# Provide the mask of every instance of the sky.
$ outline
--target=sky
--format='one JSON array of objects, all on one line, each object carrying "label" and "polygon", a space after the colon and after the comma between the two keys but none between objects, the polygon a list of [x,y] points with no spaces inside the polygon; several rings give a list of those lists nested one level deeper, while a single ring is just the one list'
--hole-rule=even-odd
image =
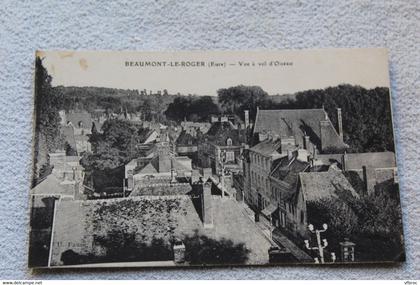
[{"label": "sky", "polygon": [[[157,91],[167,89],[170,94],[191,94],[216,96],[218,89],[239,85],[258,85],[271,95],[280,94],[290,94],[303,90],[324,88],[341,84],[359,85],[366,88],[383,87],[389,87],[388,54],[387,49],[317,49],[319,50],[242,51],[144,52],[90,51],[38,51],[37,55],[43,58],[43,63],[52,77],[52,86],[90,86]],[[156,66],[144,66],[147,62]],[[183,66],[183,62],[191,65]]]}]

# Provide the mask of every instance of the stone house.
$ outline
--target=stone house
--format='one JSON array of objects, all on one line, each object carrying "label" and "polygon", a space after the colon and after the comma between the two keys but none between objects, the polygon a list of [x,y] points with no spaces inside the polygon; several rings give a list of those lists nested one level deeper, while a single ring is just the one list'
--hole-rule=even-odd
[{"label": "stone house", "polygon": [[203,135],[198,144],[198,162],[202,168],[211,168],[214,175],[215,174],[220,174],[222,167],[222,161],[226,171],[227,170],[234,172],[240,172],[242,167],[240,157],[246,141],[246,130],[236,126],[224,116],[220,116],[219,120],[213,122],[207,134]]},{"label": "stone house", "polygon": [[83,152],[91,151],[91,145],[89,141],[89,136],[91,132],[94,122],[91,116],[88,112],[76,111],[66,112],[62,109],[59,113],[61,120],[61,133],[66,143],[75,151],[79,154]]},{"label": "stone house", "polygon": [[343,133],[341,109],[337,109],[337,118],[338,124],[337,128],[334,127],[327,114],[324,109],[295,109],[273,110],[263,110],[257,109],[257,111],[253,133],[253,140],[259,142],[272,137],[279,138],[282,146],[282,151],[285,155],[287,150],[296,148],[305,149],[312,155],[319,152],[321,153],[330,151],[345,150],[349,146],[343,142]]},{"label": "stone house", "polygon": [[291,233],[298,236],[304,237],[308,237],[308,226],[310,223],[321,224],[328,221],[317,221],[312,215],[318,211],[315,205],[323,204],[328,205],[329,201],[346,208],[349,213],[351,210],[347,205],[347,198],[349,195],[355,198],[360,198],[359,192],[362,191],[350,183],[346,173],[336,167],[330,167],[328,171],[324,172],[302,172],[298,174],[297,186],[295,191],[285,204],[286,214],[285,228]]},{"label": "stone house", "polygon": [[192,163],[190,158],[183,156],[176,156],[171,150],[169,143],[170,142],[164,141],[156,144],[155,147],[154,152],[145,157],[133,160],[126,165],[125,170],[126,179],[125,184],[125,190],[132,191],[137,187],[142,187],[142,185],[157,183],[163,179],[173,182],[177,182],[178,179],[183,178],[183,179],[191,177],[192,169]]},{"label": "stone house", "polygon": [[279,158],[269,176],[270,190],[271,190],[270,195],[271,208],[265,215],[272,215],[271,219],[274,226],[286,228],[287,226],[288,216],[290,220],[291,207],[295,206],[289,202],[295,193],[297,186],[299,173],[304,172],[308,172],[310,169],[310,164],[306,161],[300,160],[296,153],[293,153],[292,156],[287,156],[285,157]]},{"label": "stone house", "polygon": [[386,152],[357,153],[344,153],[342,156],[342,169],[346,171],[355,171],[360,175],[365,184],[365,189],[367,194],[374,193],[376,186],[389,181],[393,183],[398,183],[398,176],[395,156],[394,152]]}]

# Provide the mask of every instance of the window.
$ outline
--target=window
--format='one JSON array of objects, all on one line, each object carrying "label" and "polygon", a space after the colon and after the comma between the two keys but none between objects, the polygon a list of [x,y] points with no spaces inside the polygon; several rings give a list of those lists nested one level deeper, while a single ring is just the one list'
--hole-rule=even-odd
[{"label": "window", "polygon": [[224,161],[229,162],[235,161],[235,156],[233,151],[227,151],[226,154],[226,160]]},{"label": "window", "polygon": [[301,214],[301,224],[304,224],[304,213],[301,209],[300,216]]}]

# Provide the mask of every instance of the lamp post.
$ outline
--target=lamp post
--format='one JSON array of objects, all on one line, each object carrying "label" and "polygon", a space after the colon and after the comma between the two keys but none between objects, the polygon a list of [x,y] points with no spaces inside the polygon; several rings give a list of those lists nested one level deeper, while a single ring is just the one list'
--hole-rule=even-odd
[{"label": "lamp post", "polygon": [[[310,247],[309,242],[309,240],[305,240],[305,245],[307,249],[312,250],[318,250],[319,255],[319,259],[314,257],[315,263],[320,263],[324,264],[325,263],[324,256],[324,248],[328,247],[328,242],[325,238],[321,240],[321,233],[325,232],[328,228],[327,224],[323,223],[323,229],[321,230],[315,230],[313,225],[311,224],[308,225],[308,228],[311,233],[315,233],[317,240],[317,246],[313,247]],[[335,262],[336,258],[335,253],[331,253],[331,258],[332,262]]]},{"label": "lamp post", "polygon": [[221,184],[222,198],[224,198],[224,176],[225,166],[224,164],[226,156],[226,152],[227,151],[223,150],[220,152],[220,156],[221,174],[220,179]]}]

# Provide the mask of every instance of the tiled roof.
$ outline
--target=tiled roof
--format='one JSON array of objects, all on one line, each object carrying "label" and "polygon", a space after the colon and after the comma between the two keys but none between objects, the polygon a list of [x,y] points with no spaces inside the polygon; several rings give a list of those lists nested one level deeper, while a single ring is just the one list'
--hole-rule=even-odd
[{"label": "tiled roof", "polygon": [[[159,157],[160,156],[155,155],[152,160],[136,173],[145,174],[154,174],[159,173],[160,166]],[[178,161],[179,158],[180,162],[182,160],[187,160],[183,157],[172,157],[168,156],[163,159],[170,160],[171,160],[170,164],[178,174],[185,172],[191,171],[192,170],[188,168]]]},{"label": "tiled roof", "polygon": [[211,124],[206,122],[198,122],[184,121],[182,122],[181,123],[181,127],[187,130],[188,132],[188,129],[196,129],[198,128],[203,134],[207,133],[207,132],[211,126]]},{"label": "tiled roof", "polygon": [[[241,245],[245,248],[245,257],[244,262],[248,264],[268,264],[267,250],[270,244],[251,219],[244,215],[243,210],[239,204],[232,199],[222,199],[218,197],[212,196],[214,226],[211,230],[205,229],[190,196],[184,195],[176,196],[141,196],[115,199],[78,201],[60,201],[57,205],[53,237],[52,258],[51,266],[59,265],[62,253],[70,249],[80,254],[95,254],[101,245],[96,240],[108,237],[110,232],[124,232],[129,236],[133,235],[135,243],[140,247],[148,247],[153,246],[160,252],[152,256],[136,256],[136,261],[145,261],[144,258],[163,258],[167,260],[173,258],[170,249],[167,256],[159,253],[171,247],[174,238],[180,238],[186,245],[186,256],[197,255],[189,250],[191,242],[199,242],[201,247],[220,252],[225,244],[230,248]],[[123,255],[112,261],[126,261],[127,256]],[[209,246],[217,246],[218,248],[209,248]]]},{"label": "tiled roof", "polygon": [[258,110],[254,129],[254,133],[272,132],[282,137],[288,137],[295,136],[298,141],[298,144],[303,145],[303,137],[305,133],[309,136],[312,142],[317,145],[320,145],[320,127],[319,122],[325,120],[327,113],[322,109],[291,109],[289,110]]},{"label": "tiled roof", "polygon": [[266,140],[265,140],[252,147],[250,150],[254,152],[258,153],[264,156],[269,156],[277,154],[279,154],[278,150],[281,148],[281,141],[279,140],[274,140],[268,139]]},{"label": "tiled roof", "polygon": [[330,169],[326,172],[308,172],[300,173],[299,177],[301,185],[301,189],[303,192],[304,196],[307,201],[319,201],[325,199],[340,198],[340,191],[345,191],[355,197],[359,197],[358,193],[354,189],[341,170],[330,167]]},{"label": "tiled roof", "polygon": [[90,114],[86,112],[74,112],[70,113],[67,113],[66,116],[67,121],[71,122],[74,127],[80,127],[80,124],[82,124],[84,129],[85,128],[88,129],[92,128],[92,119]]},{"label": "tiled roof", "polygon": [[62,182],[54,175],[50,174],[43,180],[33,188],[31,190],[31,194],[35,194],[40,195],[40,194],[47,195],[59,195],[74,196],[75,192],[75,189],[71,187],[64,187]]},{"label": "tiled roof", "polygon": [[76,145],[76,141],[74,133],[74,130],[72,126],[61,126],[60,131],[61,129],[61,133],[65,141],[69,144],[72,149],[77,150]]},{"label": "tiled roof", "polygon": [[185,195],[192,191],[192,186],[188,183],[175,183],[171,184],[170,181],[166,181],[166,183],[159,183],[141,186],[142,185],[136,185],[134,190],[130,194],[130,196],[147,196],[151,195],[151,196],[174,195]]},{"label": "tiled roof", "polygon": [[146,141],[153,133],[154,132],[156,131],[152,129],[144,128],[146,129],[141,129],[139,133],[139,141],[142,143]]},{"label": "tiled roof", "polygon": [[272,171],[270,175],[274,178],[278,179],[292,186],[292,187],[296,185],[297,179],[299,173],[304,171],[311,165],[307,162],[301,161],[295,157],[290,160],[286,157],[282,157],[284,158],[280,158],[276,168]]},{"label": "tiled roof", "polygon": [[183,130],[178,137],[176,141],[176,144],[179,145],[196,145],[197,143],[197,138],[193,136],[189,133],[184,130]]},{"label": "tiled roof", "polygon": [[218,145],[222,146],[226,146],[228,137],[232,140],[232,145],[239,145],[244,142],[246,138],[244,130],[238,129],[230,122],[217,122],[213,123],[211,127],[205,136],[209,141]]},{"label": "tiled roof", "polygon": [[[139,171],[136,173],[143,174],[154,174],[158,173],[158,171],[156,167],[154,165],[156,162],[154,164],[151,162],[150,162],[147,164]],[[159,159],[152,159],[152,161],[157,160]]]},{"label": "tiled roof", "polygon": [[317,154],[316,157],[316,164],[321,165],[330,165],[335,163],[341,166],[342,160],[342,154]]},{"label": "tiled roof", "polygon": [[345,162],[345,166],[346,170],[353,170],[362,169],[364,165],[369,168],[391,168],[396,167],[395,153],[391,152],[372,152],[370,153],[348,153],[345,155],[346,159]]},{"label": "tiled roof", "polygon": [[[78,201],[61,201],[57,205],[52,257],[52,265],[59,265],[62,253],[69,249],[73,250],[79,253],[86,253],[93,254],[92,244],[98,239],[102,238],[106,239],[110,232],[117,231],[122,231],[133,234],[139,246],[149,246],[154,242],[159,241],[158,245],[161,249],[170,248],[174,237],[178,237],[186,229],[201,227],[201,222],[189,196],[139,196],[127,198],[102,200]],[[164,256],[156,255],[156,261],[160,258],[169,259]],[[125,261],[123,256],[118,258],[122,259],[117,261]],[[138,261],[143,261],[139,255]],[[78,248],[70,245],[77,244]]]}]

